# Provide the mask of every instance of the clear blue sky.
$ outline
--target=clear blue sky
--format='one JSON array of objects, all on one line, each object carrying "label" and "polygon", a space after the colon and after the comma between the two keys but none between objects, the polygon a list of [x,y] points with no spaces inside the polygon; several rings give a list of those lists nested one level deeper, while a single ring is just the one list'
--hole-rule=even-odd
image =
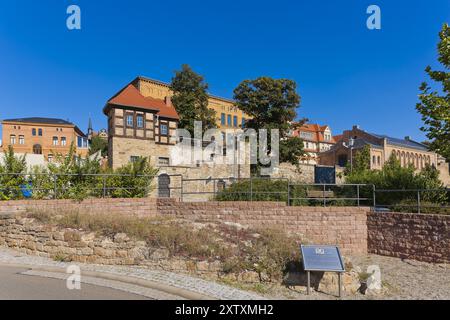
[{"label": "clear blue sky", "polygon": [[[408,135],[423,141],[424,135],[420,132],[421,120],[415,109],[419,85],[425,79],[424,68],[429,64],[436,66],[436,47],[439,30],[444,22],[450,22],[450,0],[417,1],[394,0],[342,0],[214,1],[170,1],[42,0],[24,0],[20,1],[1,1],[0,7],[0,119],[36,116],[58,117],[71,120],[85,131],[90,113],[96,130],[106,126],[106,118],[101,111],[107,99],[139,74],[168,82],[181,64],[187,63],[205,77],[213,94],[231,98],[233,90],[241,80],[264,76],[293,79],[297,82],[302,101],[299,116],[308,118],[313,122],[331,125],[335,135],[357,123],[369,131],[400,137]],[[69,31],[66,27],[66,10],[69,4],[78,4],[82,11],[82,31]],[[380,5],[382,12],[382,31],[371,31],[366,28],[366,8],[371,4]]]}]

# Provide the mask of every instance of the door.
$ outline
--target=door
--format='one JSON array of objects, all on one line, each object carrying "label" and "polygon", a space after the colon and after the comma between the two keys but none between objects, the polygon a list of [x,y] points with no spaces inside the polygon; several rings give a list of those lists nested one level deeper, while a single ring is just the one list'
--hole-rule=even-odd
[{"label": "door", "polygon": [[166,174],[161,174],[158,178],[158,196],[161,198],[170,198],[170,176]]},{"label": "door", "polygon": [[335,184],[336,182],[336,176],[335,167],[323,166],[317,166],[316,164],[315,169],[315,183],[320,184]]}]

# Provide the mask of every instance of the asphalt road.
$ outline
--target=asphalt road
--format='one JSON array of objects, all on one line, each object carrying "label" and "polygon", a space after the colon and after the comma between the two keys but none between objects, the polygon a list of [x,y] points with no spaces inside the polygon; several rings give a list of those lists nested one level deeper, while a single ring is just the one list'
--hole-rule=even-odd
[{"label": "asphalt road", "polygon": [[140,300],[148,298],[139,295],[135,295],[124,291],[81,283],[81,290],[68,290],[66,286],[66,280],[61,280],[41,277],[22,275],[20,273],[28,270],[24,268],[6,267],[0,266],[0,300]]}]

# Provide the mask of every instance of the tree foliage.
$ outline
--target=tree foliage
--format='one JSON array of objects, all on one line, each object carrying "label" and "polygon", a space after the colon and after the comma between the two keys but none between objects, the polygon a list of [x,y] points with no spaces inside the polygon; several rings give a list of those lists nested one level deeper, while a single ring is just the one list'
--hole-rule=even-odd
[{"label": "tree foliage", "polygon": [[448,160],[450,160],[450,71],[450,28],[446,23],[439,34],[440,40],[438,47],[438,59],[445,70],[439,71],[433,70],[429,65],[425,70],[431,80],[432,80],[441,87],[440,90],[435,90],[425,82],[420,87],[421,92],[419,95],[420,103],[417,104],[416,108],[421,115],[424,125],[421,130],[425,132],[428,139],[430,139],[430,148],[446,158]]},{"label": "tree foliage", "polygon": [[145,197],[152,189],[152,182],[158,171],[151,166],[147,158],[139,158],[136,162],[125,165],[115,170],[101,168],[98,159],[82,159],[76,156],[74,145],[72,144],[67,155],[56,154],[54,161],[46,166],[35,166],[28,169],[26,163],[25,156],[17,157],[11,147],[4,153],[3,160],[0,164],[0,200],[21,199],[25,197],[30,197],[34,199],[75,199],[80,200],[91,197]]},{"label": "tree foliage", "polygon": [[195,121],[202,121],[203,132],[216,126],[216,114],[214,110],[208,108],[208,93],[207,95],[208,86],[203,77],[193,71],[189,65],[183,64],[181,70],[176,72],[171,82],[170,87],[173,92],[172,102],[180,118],[179,127],[186,129],[193,135]]},{"label": "tree foliage", "polygon": [[[289,136],[293,128],[294,121],[297,115],[296,110],[299,106],[300,102],[300,97],[297,92],[297,86],[294,81],[286,79],[275,79],[268,77],[262,77],[252,80],[243,80],[234,91],[234,97],[236,106],[250,116],[252,117],[246,121],[245,128],[251,128],[256,130],[267,129],[269,134],[271,129],[278,129],[280,134],[280,161],[294,164],[298,164],[300,156],[303,154],[303,144],[300,138]],[[268,139],[269,153],[270,151],[270,136]]]},{"label": "tree foliage", "polygon": [[108,141],[104,139],[99,136],[94,136],[91,140],[89,147],[89,155],[92,155],[100,151],[102,156],[106,156],[108,153]]},{"label": "tree foliage", "polygon": [[363,172],[370,169],[370,147],[366,145],[361,150],[357,150],[353,151],[354,153],[354,159],[352,160],[352,164],[348,163],[347,164],[344,173],[347,175],[351,174],[352,172],[356,173]]}]

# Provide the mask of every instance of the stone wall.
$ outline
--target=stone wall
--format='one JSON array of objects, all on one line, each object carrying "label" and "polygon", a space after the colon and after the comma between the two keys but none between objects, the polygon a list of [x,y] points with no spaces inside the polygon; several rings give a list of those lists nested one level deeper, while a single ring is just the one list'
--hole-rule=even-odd
[{"label": "stone wall", "polygon": [[274,171],[274,173],[270,176],[273,178],[286,178],[290,180],[295,182],[308,183],[314,183],[315,173],[315,165],[307,164],[300,164],[296,166],[289,163],[280,163],[278,167]]},{"label": "stone wall", "polygon": [[347,207],[289,207],[285,203],[267,202],[218,202],[184,203],[160,199],[158,203],[158,213],[171,216],[182,216],[189,219],[210,220],[228,221],[255,228],[265,227],[270,228],[278,228],[301,236],[308,242],[318,244],[337,244],[345,254],[362,254],[367,253],[367,231],[366,216],[369,208]]},{"label": "stone wall", "polygon": [[441,263],[450,263],[450,215],[417,214],[397,213],[373,213],[368,215],[368,249],[370,253],[396,257],[404,259],[410,259],[428,262]]},{"label": "stone wall", "polygon": [[310,243],[339,245],[344,254],[362,254],[367,253],[367,229],[366,216],[369,208],[345,207],[288,207],[285,203],[267,202],[197,202],[189,203],[176,201],[172,199],[147,199],[91,199],[80,202],[68,200],[42,200],[12,201],[0,202],[0,212],[24,212],[28,210],[37,210],[41,209],[57,211],[80,210],[84,212],[103,213],[113,213],[130,214],[142,216],[162,216],[173,217],[204,221],[217,221],[235,223],[256,228],[280,228],[284,230],[301,236]]},{"label": "stone wall", "polygon": [[34,219],[19,217],[14,214],[0,214],[0,245],[5,245],[23,252],[44,257],[49,257],[58,260],[63,260],[69,257],[71,261],[86,263],[130,265],[139,264],[145,257],[148,250],[144,241],[132,241],[124,234],[116,234],[113,239],[105,237],[96,237],[95,233],[81,232],[77,230],[67,229],[60,229],[56,227],[46,226],[35,222]]}]

